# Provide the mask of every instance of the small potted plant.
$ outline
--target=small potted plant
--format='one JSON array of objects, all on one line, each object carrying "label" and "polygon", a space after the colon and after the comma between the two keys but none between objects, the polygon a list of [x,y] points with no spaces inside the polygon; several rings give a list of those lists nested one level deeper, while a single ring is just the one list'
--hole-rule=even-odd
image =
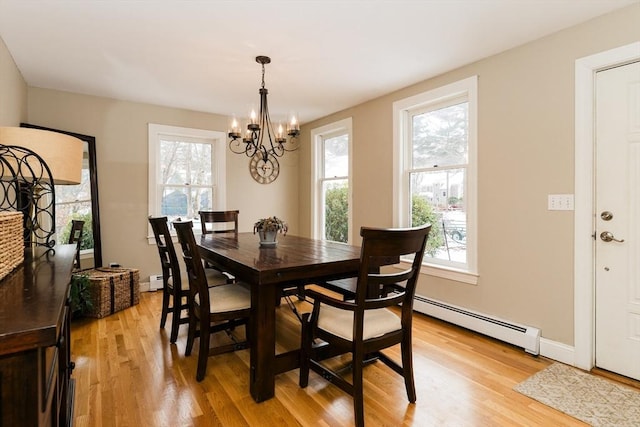
[{"label": "small potted plant", "polygon": [[91,297],[91,290],[90,292],[91,283],[88,275],[84,274],[73,274],[71,279],[70,298],[70,306],[72,318],[78,318],[83,316],[92,311],[93,307],[93,303]]},{"label": "small potted plant", "polygon": [[267,218],[263,218],[257,221],[254,225],[254,234],[257,232],[259,236],[261,246],[276,246],[277,242],[277,233],[279,232],[286,236],[288,229],[286,222],[274,216]]}]

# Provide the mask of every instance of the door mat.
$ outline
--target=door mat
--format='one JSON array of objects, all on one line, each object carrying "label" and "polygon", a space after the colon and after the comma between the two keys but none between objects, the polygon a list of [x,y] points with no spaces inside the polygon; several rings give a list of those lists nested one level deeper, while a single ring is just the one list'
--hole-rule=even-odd
[{"label": "door mat", "polygon": [[640,391],[585,372],[560,363],[555,363],[545,369],[535,374],[513,388],[515,390],[542,403],[596,427],[604,426],[627,427],[640,427]]}]

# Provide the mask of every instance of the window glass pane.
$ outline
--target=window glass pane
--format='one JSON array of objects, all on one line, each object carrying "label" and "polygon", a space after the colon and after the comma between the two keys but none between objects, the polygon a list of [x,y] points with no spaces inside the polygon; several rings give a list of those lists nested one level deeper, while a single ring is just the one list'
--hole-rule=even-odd
[{"label": "window glass pane", "polygon": [[166,215],[170,221],[180,217],[184,219],[188,218],[188,188],[184,187],[171,187],[167,186],[163,190],[161,202],[161,215]]},{"label": "window glass pane", "polygon": [[348,239],[348,182],[345,178],[344,180],[323,181],[323,199],[325,208],[324,217],[324,238],[328,240],[347,243]]},{"label": "window glass pane", "polygon": [[344,134],[336,137],[329,138],[324,140],[324,178],[337,177],[344,177],[348,175],[348,167],[349,163],[348,154],[348,135]]},{"label": "window glass pane", "polygon": [[412,160],[413,168],[423,168],[428,167],[467,164],[468,122],[468,102],[458,104],[412,116]]},{"label": "window glass pane", "polygon": [[432,223],[432,229],[427,244],[426,256],[444,260],[466,263],[466,229],[467,219],[464,195],[466,172],[465,168],[456,169],[411,173],[412,227],[428,223]]},{"label": "window glass pane", "polygon": [[171,140],[161,139],[160,160],[161,165],[160,172],[160,184],[172,184],[183,185],[187,184],[198,185],[212,185],[212,145],[200,143],[173,141]]}]

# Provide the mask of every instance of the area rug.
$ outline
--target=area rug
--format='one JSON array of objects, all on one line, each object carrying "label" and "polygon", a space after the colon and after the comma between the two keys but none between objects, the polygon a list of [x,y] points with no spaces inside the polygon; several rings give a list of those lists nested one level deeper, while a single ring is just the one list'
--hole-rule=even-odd
[{"label": "area rug", "polygon": [[640,391],[585,372],[560,363],[555,363],[545,369],[535,374],[523,382],[515,386],[515,390],[542,403],[596,427],[604,426],[627,427],[640,427]]}]

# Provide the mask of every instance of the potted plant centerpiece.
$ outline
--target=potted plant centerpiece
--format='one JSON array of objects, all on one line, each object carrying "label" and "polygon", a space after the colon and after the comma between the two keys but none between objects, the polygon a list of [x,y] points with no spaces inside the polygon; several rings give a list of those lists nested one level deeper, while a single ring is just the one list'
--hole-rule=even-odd
[{"label": "potted plant centerpiece", "polygon": [[277,233],[279,232],[286,235],[288,228],[285,222],[275,216],[267,218],[263,218],[257,221],[254,225],[254,235],[257,231],[260,239],[260,246],[277,246]]}]

